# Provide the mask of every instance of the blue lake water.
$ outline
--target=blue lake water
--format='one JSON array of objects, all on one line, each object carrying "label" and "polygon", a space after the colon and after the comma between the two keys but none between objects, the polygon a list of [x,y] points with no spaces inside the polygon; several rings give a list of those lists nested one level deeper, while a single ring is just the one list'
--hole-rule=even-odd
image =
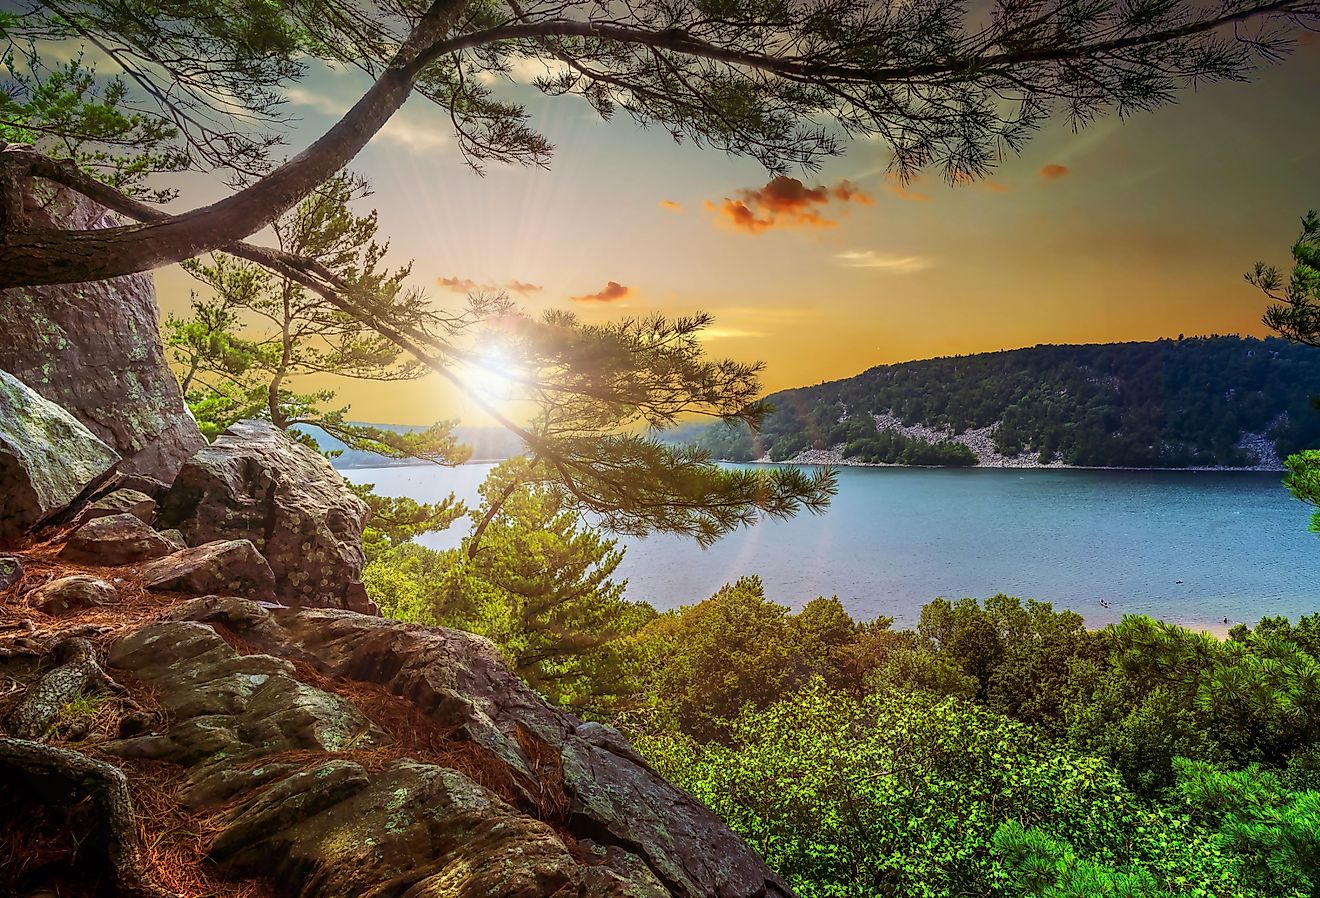
[{"label": "blue lake water", "polygon": [[[1096,627],[1133,612],[1221,632],[1223,618],[1254,623],[1264,615],[1298,616],[1320,610],[1320,537],[1308,532],[1309,509],[1289,496],[1276,473],[978,469],[840,468],[840,491],[826,514],[764,523],[730,535],[705,551],[689,540],[668,536],[621,539],[628,549],[618,575],[629,579],[628,596],[667,609],[701,600],[740,575],[759,574],[771,599],[796,608],[817,595],[837,595],[855,617],[892,616],[899,627],[915,625],[921,605],[935,597],[987,596],[998,592],[1050,601],[1083,614]],[[434,501],[452,491],[472,503],[490,464],[449,469],[405,467],[345,470],[350,480],[375,483],[381,493]],[[461,524],[421,540],[435,549],[457,545],[465,532]]]}]

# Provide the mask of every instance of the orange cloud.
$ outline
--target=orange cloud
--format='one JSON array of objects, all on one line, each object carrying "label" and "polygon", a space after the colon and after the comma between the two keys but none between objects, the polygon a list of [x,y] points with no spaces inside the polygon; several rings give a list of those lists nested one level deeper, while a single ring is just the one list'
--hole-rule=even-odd
[{"label": "orange cloud", "polygon": [[1050,163],[1044,166],[1039,171],[1039,176],[1046,181],[1056,181],[1065,177],[1070,174],[1070,169],[1063,165]]},{"label": "orange cloud", "polygon": [[896,173],[891,172],[885,175],[884,189],[905,200],[920,202],[926,202],[931,199],[929,195],[910,190],[909,185],[914,184],[922,180],[921,175],[911,175],[906,182]]},{"label": "orange cloud", "polygon": [[706,200],[705,207],[720,216],[733,228],[753,233],[759,233],[770,228],[788,226],[830,228],[837,226],[837,222],[822,215],[821,208],[833,202],[869,205],[874,201],[872,197],[850,182],[842,180],[832,188],[822,185],[810,189],[797,179],[785,176],[776,176],[760,189],[739,190],[736,198],[725,197],[719,204]]},{"label": "orange cloud", "polygon": [[659,202],[660,208],[674,212],[682,213],[684,210],[683,206],[677,202],[665,199]]},{"label": "orange cloud", "polygon": [[491,283],[478,283],[470,279],[454,277],[438,277],[435,282],[439,287],[460,293],[484,292],[491,293],[502,290],[523,295],[539,292],[544,289],[541,285],[516,280],[512,280],[502,285]]},{"label": "orange cloud", "polygon": [[611,280],[603,289],[595,293],[569,297],[573,302],[589,302],[608,303],[622,300],[631,294],[631,288]]}]

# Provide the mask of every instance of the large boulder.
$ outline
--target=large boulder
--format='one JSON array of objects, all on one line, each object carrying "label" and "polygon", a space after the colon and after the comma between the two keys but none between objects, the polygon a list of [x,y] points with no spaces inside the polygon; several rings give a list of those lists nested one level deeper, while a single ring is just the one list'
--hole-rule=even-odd
[{"label": "large boulder", "polygon": [[10,373],[0,369],[0,543],[12,542],[43,522],[60,513],[108,474],[119,459],[116,453],[67,411],[40,395]]},{"label": "large boulder", "polygon": [[[785,898],[792,894],[784,882],[708,809],[657,774],[617,731],[550,706],[510,672],[489,641],[460,631],[406,624],[339,610],[287,608],[214,595],[181,604],[168,613],[174,621],[218,624],[241,639],[246,651],[260,651],[311,667],[334,682],[373,684],[406,701],[452,740],[485,758],[479,762],[470,756],[465,770],[487,771],[488,779],[506,784],[503,801],[417,754],[363,780],[348,799],[297,820],[271,816],[272,826],[217,841],[224,861],[248,873],[275,872],[291,896],[308,895],[307,879],[336,885],[316,895],[348,895],[382,888],[381,859],[402,872],[392,882],[411,895],[610,896],[617,898]],[[590,859],[580,867],[568,866],[537,821],[552,823],[576,856]],[[291,799],[282,793],[240,806],[269,816]],[[464,887],[445,892],[438,881],[405,873],[410,870],[464,877]],[[486,834],[513,834],[528,847],[524,855]],[[161,645],[183,645],[160,624]],[[509,872],[506,890],[494,886],[500,868]],[[376,852],[362,850],[367,838],[383,840]],[[197,654],[186,647],[174,650],[186,658]],[[149,671],[134,669],[134,676],[150,680]],[[373,821],[389,819],[383,834]]]},{"label": "large boulder", "polygon": [[[120,469],[170,481],[181,464],[206,442],[182,400],[176,379],[167,366],[161,344],[154,282],[149,274],[139,274],[98,282],[0,290],[0,368],[12,373],[45,398],[67,409],[90,430],[124,458]],[[81,195],[39,181],[31,184],[23,199],[33,228],[97,229],[119,225],[105,209]]]},{"label": "large boulder", "polygon": [[120,513],[94,518],[84,523],[71,535],[59,555],[62,560],[102,565],[115,566],[162,557],[175,551],[175,546],[132,513]]},{"label": "large boulder", "polygon": [[290,604],[374,612],[360,578],[365,559],[360,539],[369,511],[325,458],[265,422],[240,422],[189,460],[160,504],[157,525],[162,528],[177,528],[190,546],[214,540],[249,539],[261,552],[274,572],[279,598]]},{"label": "large boulder", "polygon": [[266,599],[273,595],[275,583],[270,567],[249,540],[218,540],[191,548],[185,548],[148,562],[141,569],[143,586],[152,591],[180,592],[194,595],[221,592]]}]

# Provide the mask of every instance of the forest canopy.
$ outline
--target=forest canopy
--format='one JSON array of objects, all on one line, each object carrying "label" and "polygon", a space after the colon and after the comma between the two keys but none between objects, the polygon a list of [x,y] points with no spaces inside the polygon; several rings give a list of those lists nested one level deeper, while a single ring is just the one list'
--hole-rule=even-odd
[{"label": "forest canopy", "polygon": [[[1129,466],[1250,465],[1260,463],[1240,442],[1245,434],[1259,434],[1274,444],[1280,457],[1320,442],[1320,419],[1310,401],[1320,379],[1320,352],[1281,340],[1229,337],[1181,338],[1154,342],[1074,346],[1049,346],[878,366],[849,379],[769,395],[766,400],[773,409],[757,433],[738,426],[699,426],[676,432],[672,438],[709,451],[716,458],[743,461],[767,455],[778,462],[808,449],[840,448],[845,457],[859,460],[944,465],[967,464],[966,454],[957,453],[959,434],[987,427],[995,449],[1004,455],[1090,466]],[[877,427],[873,415],[894,417],[905,425],[920,425],[948,434],[943,454]]]}]

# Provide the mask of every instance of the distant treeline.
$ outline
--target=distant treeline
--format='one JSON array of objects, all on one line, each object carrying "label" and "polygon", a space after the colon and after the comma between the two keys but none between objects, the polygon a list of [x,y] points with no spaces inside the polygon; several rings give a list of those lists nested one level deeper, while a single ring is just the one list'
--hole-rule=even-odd
[{"label": "distant treeline", "polygon": [[[790,459],[807,449],[842,449],[845,456],[858,461],[927,465],[975,465],[976,457],[957,437],[968,429],[989,427],[997,452],[1086,466],[1177,467],[1199,465],[1249,466],[1258,460],[1238,445],[1245,433],[1266,434],[1282,456],[1320,441],[1320,418],[1310,397],[1320,391],[1320,352],[1280,340],[1214,336],[1141,343],[1057,345],[878,366],[852,378],[773,394],[768,399],[773,408],[758,434],[744,426],[709,425],[678,428],[665,439],[705,448],[716,458],[734,461]],[[929,441],[878,428],[873,415],[894,415],[904,423],[949,432],[951,439]]]},{"label": "distant treeline", "polygon": [[[515,435],[501,427],[469,427],[459,426],[454,431],[460,441],[473,449],[472,461],[494,461],[509,458],[524,451],[523,442]],[[380,467],[429,464],[417,459],[392,459],[372,452],[348,448],[342,441],[313,426],[297,425],[295,429],[310,436],[323,452],[339,452],[331,460],[336,468]],[[377,424],[373,426],[401,433],[418,433],[428,429],[422,426]]]}]

